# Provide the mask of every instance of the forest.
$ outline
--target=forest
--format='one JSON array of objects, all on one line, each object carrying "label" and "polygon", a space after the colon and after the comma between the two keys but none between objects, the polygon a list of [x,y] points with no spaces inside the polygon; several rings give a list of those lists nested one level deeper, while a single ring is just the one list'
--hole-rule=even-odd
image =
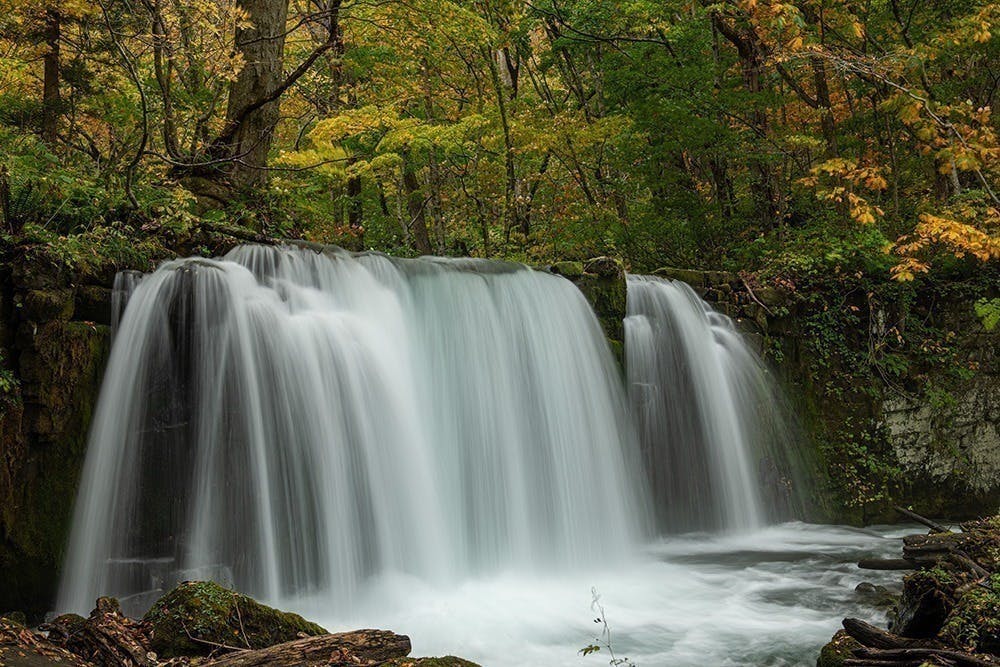
[{"label": "forest", "polygon": [[1000,2],[975,0],[0,0],[0,665],[26,656],[71,665],[381,665],[397,667],[529,667],[535,665],[974,665],[1000,665],[1000,315]]},{"label": "forest", "polygon": [[401,255],[438,254],[507,258],[536,263],[606,254],[621,257],[636,272],[668,265],[794,274],[846,266],[910,281],[941,261],[971,268],[1000,256],[1000,142],[992,109],[1000,87],[1000,4],[978,0],[746,0],[702,1],[491,0],[3,0],[0,16],[0,194],[5,238],[58,244],[68,252],[136,250],[142,238],[165,242],[201,225],[229,225],[275,236],[306,239]]}]

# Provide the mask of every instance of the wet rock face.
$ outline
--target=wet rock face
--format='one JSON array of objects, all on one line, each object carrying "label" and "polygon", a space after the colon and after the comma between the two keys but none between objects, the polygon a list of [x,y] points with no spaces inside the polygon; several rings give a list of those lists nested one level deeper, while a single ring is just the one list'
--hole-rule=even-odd
[{"label": "wet rock face", "polygon": [[561,262],[550,267],[551,272],[562,275],[573,282],[580,290],[590,303],[596,314],[610,346],[618,361],[623,364],[624,326],[627,301],[627,287],[624,267],[620,260],[608,257],[597,257],[584,262]]},{"label": "wet rock face", "polygon": [[[50,608],[58,580],[61,557],[68,534],[72,509],[86,448],[86,438],[109,347],[109,322],[80,319],[82,315],[92,315],[96,291],[90,290],[86,298],[80,298],[86,288],[74,284],[71,277],[57,268],[23,260],[0,267],[0,370],[15,380],[0,393],[0,498],[0,570],[6,574],[0,582],[0,611],[20,609],[33,621]],[[92,306],[79,309],[79,302]]]}]

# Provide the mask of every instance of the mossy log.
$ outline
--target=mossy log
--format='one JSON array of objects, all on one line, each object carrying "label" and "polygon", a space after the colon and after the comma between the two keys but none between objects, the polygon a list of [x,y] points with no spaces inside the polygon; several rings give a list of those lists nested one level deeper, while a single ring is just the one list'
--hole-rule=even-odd
[{"label": "mossy log", "polygon": [[310,637],[280,644],[263,649],[237,651],[215,659],[200,663],[200,667],[309,667],[313,666],[336,667],[356,667],[360,665],[381,665],[390,659],[406,657],[412,648],[409,637],[382,630],[365,629],[355,631]]}]

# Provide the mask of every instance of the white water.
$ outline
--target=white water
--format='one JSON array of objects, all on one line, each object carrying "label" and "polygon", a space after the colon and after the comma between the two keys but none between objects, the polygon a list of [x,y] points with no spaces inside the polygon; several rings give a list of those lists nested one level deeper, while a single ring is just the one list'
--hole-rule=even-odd
[{"label": "white water", "polygon": [[[778,503],[761,490],[762,482],[785,489],[788,479],[774,472],[782,447],[762,435],[779,419],[763,368],[728,322],[679,285],[635,276],[629,280],[628,395],[594,315],[578,290],[562,278],[507,264],[465,260],[392,261],[382,256],[244,246],[224,259],[172,261],[147,277],[121,276],[116,295],[129,303],[120,321],[91,436],[58,610],[87,612],[99,594],[126,596],[125,607],[138,612],[178,580],[209,577],[337,629],[382,626],[411,635],[415,655],[459,654],[488,666],[607,664],[607,652],[584,658],[577,651],[595,638],[590,589],[601,591],[616,652],[640,665],[808,665],[845,615],[875,616],[853,598],[857,558],[889,553],[896,545],[879,533],[791,523],[764,529]],[[724,534],[691,533],[652,541],[653,507],[664,531],[730,529]]]},{"label": "white water", "polygon": [[411,635],[414,656],[457,654],[489,667],[590,666],[608,665],[607,650],[585,658],[577,653],[600,633],[591,608],[591,586],[598,590],[612,634],[612,646],[619,657],[627,657],[639,667],[813,667],[821,646],[828,641],[846,615],[881,622],[885,614],[867,603],[852,589],[863,580],[892,587],[899,573],[862,571],[854,565],[859,558],[899,554],[900,538],[914,527],[867,530],[793,523],[774,526],[742,535],[712,536],[701,533],[673,537],[650,544],[629,567],[595,568],[589,571],[535,576],[513,571],[441,586],[404,576],[386,575],[370,588],[349,617],[326,613],[323,605],[297,600],[298,610],[334,630],[378,625]]},{"label": "white water", "polygon": [[644,492],[618,375],[596,319],[580,292],[565,279],[511,264],[426,259],[406,262],[297,248],[243,247],[231,252],[226,261],[184,260],[166,264],[135,287],[116,336],[92,431],[58,608],[86,612],[99,594],[127,595],[162,590],[180,578],[216,578],[267,600],[318,594],[336,608],[349,609],[363,588],[385,572],[400,572],[445,585],[493,571],[548,572],[622,561],[633,552],[646,528]]},{"label": "white water", "polygon": [[798,485],[792,482],[795,454],[780,396],[770,382],[768,371],[728,318],[712,310],[687,284],[649,276],[629,276],[627,316],[625,320],[627,372],[630,399],[659,526],[665,532],[720,529],[745,530],[761,527],[788,512]]}]

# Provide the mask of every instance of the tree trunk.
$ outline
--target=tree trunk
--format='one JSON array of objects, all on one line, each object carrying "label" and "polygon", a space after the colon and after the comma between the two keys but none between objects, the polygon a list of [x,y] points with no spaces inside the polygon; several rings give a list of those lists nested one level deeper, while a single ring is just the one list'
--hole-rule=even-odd
[{"label": "tree trunk", "polygon": [[42,116],[42,139],[51,145],[57,141],[58,121],[61,106],[60,89],[60,44],[61,22],[59,12],[54,9],[48,9],[45,13],[44,37],[46,45],[46,51],[43,57],[43,93]]},{"label": "tree trunk", "polygon": [[[712,16],[713,23],[720,34],[733,44],[739,55],[744,85],[754,97],[753,106],[749,114],[749,126],[762,144],[767,140],[769,133],[769,121],[766,110],[757,99],[764,90],[765,60],[764,46],[752,29],[741,28],[729,22],[716,11]],[[755,150],[748,160],[751,174],[751,187],[757,218],[766,226],[776,228],[780,226],[782,213],[782,199],[777,184],[774,170],[763,150]]]},{"label": "tree trunk", "polygon": [[816,93],[816,100],[821,116],[821,127],[826,145],[826,150],[829,157],[835,157],[840,154],[837,139],[836,121],[833,112],[825,64],[821,57],[813,57],[811,61],[813,70]]},{"label": "tree trunk", "polygon": [[404,155],[403,178],[403,183],[405,191],[409,221],[407,226],[412,232],[413,247],[422,254],[429,255],[433,252],[428,232],[426,217],[426,201],[411,161],[408,155]]},{"label": "tree trunk", "polygon": [[277,99],[255,108],[257,102],[265,98],[280,86],[283,80],[283,62],[288,0],[239,0],[237,4],[249,17],[250,26],[236,31],[235,45],[244,58],[244,66],[230,88],[225,125],[236,128],[226,149],[226,156],[235,160],[229,165],[228,181],[235,191],[247,191],[265,184],[267,180],[266,163],[273,140],[273,132],[279,119],[280,103]]}]

